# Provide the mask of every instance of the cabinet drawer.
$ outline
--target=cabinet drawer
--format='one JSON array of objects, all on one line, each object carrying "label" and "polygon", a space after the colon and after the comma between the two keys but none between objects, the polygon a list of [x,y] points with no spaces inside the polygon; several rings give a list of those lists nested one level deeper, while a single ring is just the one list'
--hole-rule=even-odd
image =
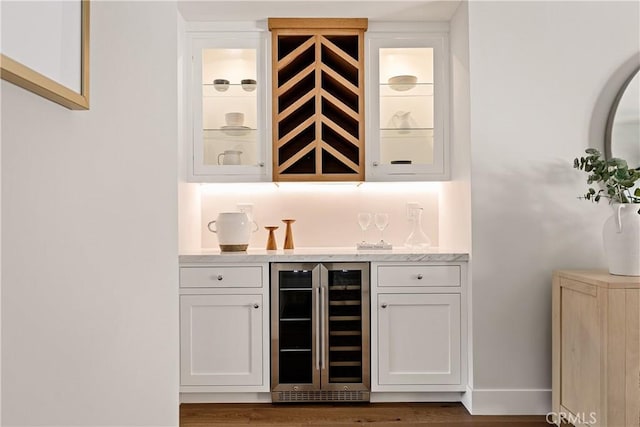
[{"label": "cabinet drawer", "polygon": [[214,266],[210,267],[180,267],[180,287],[262,287],[262,267],[258,266]]},{"label": "cabinet drawer", "polygon": [[378,266],[378,278],[377,283],[379,287],[435,286],[452,287],[460,286],[461,282],[461,274],[459,265],[389,265],[387,266]]}]

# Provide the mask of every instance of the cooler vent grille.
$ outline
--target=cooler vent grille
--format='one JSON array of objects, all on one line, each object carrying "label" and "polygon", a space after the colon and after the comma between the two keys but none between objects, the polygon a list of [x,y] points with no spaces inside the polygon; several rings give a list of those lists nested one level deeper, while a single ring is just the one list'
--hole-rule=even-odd
[{"label": "cooler vent grille", "polygon": [[272,400],[276,402],[305,402],[328,401],[349,401],[368,402],[370,399],[370,393],[362,391],[281,391],[272,393]]}]

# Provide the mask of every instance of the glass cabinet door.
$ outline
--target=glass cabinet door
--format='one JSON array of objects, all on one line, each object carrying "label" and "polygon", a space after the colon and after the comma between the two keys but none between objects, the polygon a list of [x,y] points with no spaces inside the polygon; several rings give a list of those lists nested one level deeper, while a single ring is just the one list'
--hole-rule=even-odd
[{"label": "glass cabinet door", "polygon": [[401,164],[409,162],[420,164],[433,164],[433,151],[434,109],[433,48],[381,48],[379,61],[380,67],[379,77],[380,97],[379,109],[380,125],[380,163],[389,164]]},{"label": "glass cabinet door", "polygon": [[390,34],[372,34],[368,40],[369,56],[369,85],[370,89],[368,109],[369,125],[368,133],[370,142],[367,148],[367,180],[437,180],[448,179],[448,167],[447,142],[448,130],[447,109],[448,87],[446,75],[446,39],[443,35],[413,36]]},{"label": "glass cabinet door", "polygon": [[326,307],[326,313],[323,317],[324,321],[325,340],[323,360],[326,360],[322,382],[323,388],[333,390],[368,390],[370,385],[369,356],[369,278],[368,265],[363,263],[328,263],[322,265],[321,274],[321,285],[324,289],[323,296]]},{"label": "glass cabinet door", "polygon": [[311,390],[320,386],[320,377],[318,351],[319,318],[318,307],[319,266],[314,264],[274,264],[272,268],[272,322],[271,327],[272,349],[272,385],[277,390]]},{"label": "glass cabinet door", "polygon": [[236,36],[232,34],[222,33],[214,37],[210,34],[205,38],[194,38],[192,42],[192,83],[193,103],[193,180],[212,181],[250,181],[267,179],[267,171],[265,142],[266,130],[266,87],[268,83],[265,72],[263,39],[257,34]]},{"label": "glass cabinet door", "polygon": [[279,291],[279,317],[278,321],[279,337],[279,360],[280,382],[301,384],[313,382],[312,343],[313,330],[312,325],[313,315],[312,306],[313,295],[312,270],[307,270],[279,271],[280,286]]}]

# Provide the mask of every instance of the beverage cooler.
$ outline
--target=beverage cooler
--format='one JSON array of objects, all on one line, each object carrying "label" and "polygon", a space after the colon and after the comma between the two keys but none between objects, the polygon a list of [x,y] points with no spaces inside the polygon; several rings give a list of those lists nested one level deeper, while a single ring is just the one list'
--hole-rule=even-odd
[{"label": "beverage cooler", "polygon": [[369,401],[370,384],[369,263],[272,263],[271,268],[271,369],[272,401],[277,402],[348,401]]}]

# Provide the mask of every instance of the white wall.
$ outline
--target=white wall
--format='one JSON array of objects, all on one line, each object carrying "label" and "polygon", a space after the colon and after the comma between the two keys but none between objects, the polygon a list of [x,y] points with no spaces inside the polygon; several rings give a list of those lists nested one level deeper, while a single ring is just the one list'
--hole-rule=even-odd
[{"label": "white wall", "polygon": [[450,143],[451,180],[441,183],[440,199],[439,232],[440,239],[447,242],[453,247],[459,247],[469,250],[471,246],[470,158],[469,121],[469,72],[468,3],[462,1],[450,23],[451,116]]},{"label": "white wall", "polygon": [[176,2],[91,2],[91,110],[83,112],[71,111],[3,81],[2,86],[2,401],[4,426],[178,426],[177,181]]},{"label": "white wall", "polygon": [[587,187],[584,173],[572,169],[572,160],[594,141],[602,144],[603,135],[592,137],[593,122],[606,119],[606,111],[593,115],[609,79],[639,48],[639,2],[478,2],[469,3],[469,22],[471,89],[471,130],[474,375],[473,413],[545,413],[550,407],[551,363],[551,275],[554,268],[605,268],[601,239],[602,224],[609,214],[607,205],[593,205],[577,198]]},{"label": "white wall", "polygon": [[[453,245],[466,248],[471,252],[471,187],[470,158],[470,117],[469,80],[470,76],[469,61],[468,2],[462,1],[450,22],[451,81],[451,181],[443,182],[440,200],[440,238],[446,241],[450,241]],[[472,322],[473,306],[468,302],[468,327],[467,348],[469,360],[473,360],[473,331]],[[468,301],[472,301],[473,293],[473,253],[470,254],[468,292]],[[469,362],[469,384],[473,386],[473,364]],[[469,398],[471,394],[466,393],[464,403],[470,409]]]},{"label": "white wall", "polygon": [[192,129],[189,122],[188,101],[189,80],[185,77],[189,71],[188,62],[185,56],[187,50],[186,41],[186,23],[183,17],[177,12],[178,32],[178,116],[178,167],[179,173],[178,196],[179,240],[179,251],[181,252],[197,250],[201,248],[201,232],[200,228],[201,214],[199,184],[187,182],[187,159],[190,151],[187,145],[191,143]]},{"label": "white wall", "polygon": [[[1,113],[1,103],[0,106],[0,425],[2,425],[2,380],[1,382],[2,374],[2,326],[2,321],[3,317],[2,308],[2,243],[1,245],[2,237],[2,198],[1,194],[2,180],[2,145],[1,130],[2,126]],[[2,16],[2,8],[0,4],[0,23]],[[2,96],[1,87],[0,89],[0,97]],[[2,39],[0,34],[0,47]]]}]

